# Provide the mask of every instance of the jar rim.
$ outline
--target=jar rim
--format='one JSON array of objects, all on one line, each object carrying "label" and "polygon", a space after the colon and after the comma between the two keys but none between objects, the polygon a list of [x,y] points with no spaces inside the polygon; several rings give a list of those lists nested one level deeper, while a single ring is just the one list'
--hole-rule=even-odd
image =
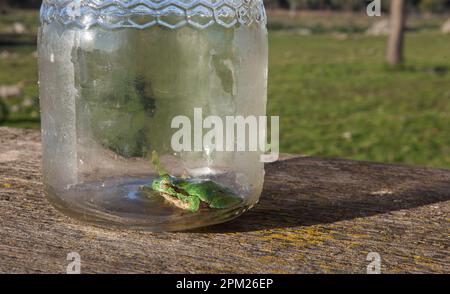
[{"label": "jar rim", "polygon": [[175,29],[185,26],[190,26],[197,29],[205,29],[213,25],[218,25],[224,28],[231,28],[235,27],[267,24],[267,17],[262,0],[43,0],[40,17],[42,25],[57,22],[67,27],[75,27],[81,29],[86,29],[97,26],[107,29],[122,29],[126,28],[143,29],[155,26],[160,26],[171,29]]}]

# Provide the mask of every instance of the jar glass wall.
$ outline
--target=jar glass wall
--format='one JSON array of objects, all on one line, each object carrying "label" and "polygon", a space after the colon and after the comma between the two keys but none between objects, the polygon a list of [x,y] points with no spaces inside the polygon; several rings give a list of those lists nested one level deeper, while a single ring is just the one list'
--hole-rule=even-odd
[{"label": "jar glass wall", "polygon": [[[223,137],[227,132],[225,124],[227,117],[253,117],[264,116],[266,112],[267,56],[267,35],[264,9],[261,0],[213,1],[154,0],[132,1],[123,0],[111,1],[90,0],[82,1],[44,0],[41,12],[41,26],[39,38],[39,64],[43,149],[43,171],[47,194],[54,205],[65,213],[83,220],[106,225],[124,226],[152,230],[183,230],[227,221],[239,215],[257,202],[262,190],[264,175],[264,167],[260,160],[261,151],[232,148],[217,148],[218,142],[206,139],[207,129],[198,135],[198,125],[210,128],[223,121]],[[236,132],[231,135],[238,141]]]}]

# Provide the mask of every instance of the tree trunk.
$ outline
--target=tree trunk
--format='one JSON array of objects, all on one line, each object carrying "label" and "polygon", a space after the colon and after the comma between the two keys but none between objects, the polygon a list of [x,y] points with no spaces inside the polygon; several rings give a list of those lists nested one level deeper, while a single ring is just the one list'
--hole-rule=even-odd
[{"label": "tree trunk", "polygon": [[289,14],[292,18],[293,17],[296,15],[297,7],[297,0],[290,0],[289,3]]},{"label": "tree trunk", "polygon": [[404,33],[406,16],[405,5],[405,0],[391,0],[390,19],[390,33],[387,54],[387,61],[391,66],[395,66],[403,62],[403,57]]},{"label": "tree trunk", "polygon": [[8,7],[7,2],[9,1],[5,0],[0,0],[0,14],[5,14],[7,11],[7,5]]}]

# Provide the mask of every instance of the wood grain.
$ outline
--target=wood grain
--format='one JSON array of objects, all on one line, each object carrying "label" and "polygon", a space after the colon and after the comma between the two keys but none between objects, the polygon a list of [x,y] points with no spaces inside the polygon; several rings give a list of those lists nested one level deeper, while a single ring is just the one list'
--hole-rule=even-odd
[{"label": "wood grain", "polygon": [[40,134],[36,131],[0,128],[0,273],[65,273],[68,262],[67,253],[78,252],[82,257],[82,273],[365,273],[369,263],[366,259],[369,252],[377,252],[381,255],[383,273],[450,273],[449,246],[450,170],[334,159],[294,157],[268,165],[264,192],[260,202],[252,211],[229,223],[199,230],[181,233],[153,233],[92,227],[73,220],[57,212],[47,201],[43,193],[40,169]]}]

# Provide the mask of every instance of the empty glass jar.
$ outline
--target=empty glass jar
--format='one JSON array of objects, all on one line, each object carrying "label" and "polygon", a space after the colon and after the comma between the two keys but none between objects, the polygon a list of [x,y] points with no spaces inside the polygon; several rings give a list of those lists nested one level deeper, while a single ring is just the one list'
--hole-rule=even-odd
[{"label": "empty glass jar", "polygon": [[[43,149],[43,169],[46,191],[51,202],[63,212],[79,219],[99,224],[131,227],[155,231],[189,229],[224,222],[241,214],[257,202],[263,186],[264,166],[260,160],[261,150],[239,148],[239,131],[232,131],[226,124],[227,118],[264,116],[266,112],[267,58],[267,36],[265,11],[261,0],[44,0],[41,9],[41,25],[39,39],[39,64]],[[215,140],[211,140],[211,129],[217,130]],[[253,135],[256,129],[249,128],[248,135]],[[259,126],[260,134],[265,133],[264,126]],[[224,136],[222,149],[218,138]]]}]

